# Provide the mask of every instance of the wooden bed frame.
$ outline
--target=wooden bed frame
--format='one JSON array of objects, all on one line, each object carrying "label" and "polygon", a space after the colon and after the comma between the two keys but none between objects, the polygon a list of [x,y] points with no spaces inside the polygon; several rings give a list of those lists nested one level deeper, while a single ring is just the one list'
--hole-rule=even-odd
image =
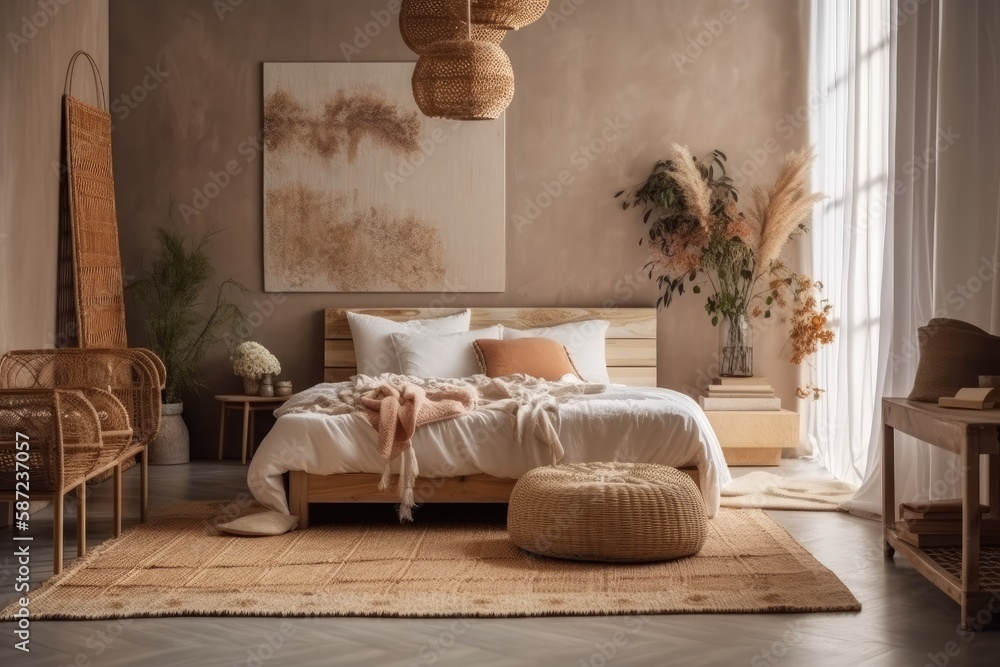
[{"label": "wooden bed frame", "polygon": [[[613,382],[634,386],[656,386],[656,308],[471,308],[471,329],[477,329],[499,324],[511,328],[523,329],[596,319],[608,320],[611,324],[606,335],[606,352],[609,375]],[[374,473],[353,473],[322,476],[293,470],[289,474],[289,512],[299,517],[299,528],[309,526],[309,504],[314,503],[399,503],[394,480],[385,492],[377,489],[381,475]],[[443,478],[418,478],[414,490],[416,502],[507,503],[516,480],[477,474],[467,476]],[[356,358],[345,309],[326,309],[324,326],[324,379],[328,382],[344,381],[356,373]],[[445,316],[460,312],[461,308],[412,308],[408,309],[351,309],[355,312],[401,321]],[[681,469],[699,483],[697,468],[691,467]]]}]

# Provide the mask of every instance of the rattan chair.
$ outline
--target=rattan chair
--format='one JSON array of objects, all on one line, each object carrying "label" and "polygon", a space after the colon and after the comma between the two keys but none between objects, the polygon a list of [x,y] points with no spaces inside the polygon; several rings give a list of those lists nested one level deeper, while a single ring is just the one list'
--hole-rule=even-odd
[{"label": "rattan chair", "polygon": [[[145,522],[148,491],[148,473],[147,448],[158,432],[161,414],[161,393],[166,378],[162,363],[148,350],[129,348],[103,350],[67,348],[56,350],[26,350],[10,352],[0,359],[0,388],[15,389],[79,389],[95,403],[102,420],[102,450],[97,464],[86,477],[90,479],[112,472],[114,480],[114,535],[121,535],[122,468],[124,463],[137,456],[140,460],[140,519]],[[125,415],[124,421],[118,416],[119,412]]]},{"label": "rattan chair", "polygon": [[[0,499],[14,503],[16,528],[25,520],[30,527],[31,519],[27,514],[29,501],[51,500],[53,507],[53,574],[61,573],[63,556],[63,501],[66,494],[75,489],[77,493],[77,553],[81,556],[86,552],[86,480],[98,466],[103,452],[101,417],[84,392],[68,390],[50,390],[0,389]],[[98,400],[118,402],[108,394],[101,396],[101,390],[92,389],[91,393]],[[123,411],[104,418],[112,420],[127,418]]]}]

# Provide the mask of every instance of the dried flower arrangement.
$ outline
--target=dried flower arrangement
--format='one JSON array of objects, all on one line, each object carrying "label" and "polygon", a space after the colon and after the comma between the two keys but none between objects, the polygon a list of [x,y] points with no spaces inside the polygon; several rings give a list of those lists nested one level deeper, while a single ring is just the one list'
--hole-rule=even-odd
[{"label": "dried flower arrangement", "polygon": [[267,375],[278,375],[281,371],[280,364],[276,357],[260,344],[253,341],[247,341],[237,346],[231,358],[234,372],[239,377],[259,379]]},{"label": "dried flower arrangement", "polygon": [[[676,143],[671,146],[671,158],[657,162],[646,181],[616,193],[624,209],[643,207],[651,258],[647,266],[651,280],[655,276],[661,292],[656,305],[670,306],[674,296],[684,294],[688,282],[696,294],[708,289],[705,308],[714,326],[721,322],[744,320],[749,315],[770,319],[773,307],[783,308],[790,323],[791,361],[799,365],[822,345],[832,342],[835,334],[826,326],[832,306],[818,296],[823,284],[790,271],[778,257],[788,242],[808,230],[811,208],[825,196],[809,191],[809,170],[815,156],[811,149],[788,153],[776,180],[768,187],[754,185],[746,211],[738,208],[739,194],[732,179],[725,174],[726,155],[717,149],[701,160],[695,159],[687,148]],[[823,391],[810,387],[808,391],[817,398]],[[728,360],[722,359],[724,370]]]}]

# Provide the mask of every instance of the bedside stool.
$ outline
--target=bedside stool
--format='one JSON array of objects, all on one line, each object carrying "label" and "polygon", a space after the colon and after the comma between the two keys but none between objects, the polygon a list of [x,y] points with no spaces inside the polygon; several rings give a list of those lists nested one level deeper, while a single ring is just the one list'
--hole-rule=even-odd
[{"label": "bedside stool", "polygon": [[286,396],[265,397],[245,395],[216,395],[215,399],[221,403],[220,429],[218,458],[222,461],[223,453],[227,410],[242,410],[243,414],[242,445],[242,463],[245,464],[247,459],[248,433],[252,456],[254,444],[254,419],[250,414],[265,410],[273,411],[290,397]]},{"label": "bedside stool", "polygon": [[720,441],[727,464],[731,466],[779,466],[783,447],[797,447],[799,440],[799,413],[783,409],[779,411],[704,411]]}]

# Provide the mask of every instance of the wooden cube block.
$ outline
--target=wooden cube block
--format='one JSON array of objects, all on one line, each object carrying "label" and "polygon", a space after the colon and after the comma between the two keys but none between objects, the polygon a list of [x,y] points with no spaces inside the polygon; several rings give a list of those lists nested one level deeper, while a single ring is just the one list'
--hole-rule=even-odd
[{"label": "wooden cube block", "polygon": [[782,449],[788,447],[796,447],[799,442],[799,414],[785,409],[778,411],[705,411],[721,444],[727,463],[731,466],[779,466]]}]

